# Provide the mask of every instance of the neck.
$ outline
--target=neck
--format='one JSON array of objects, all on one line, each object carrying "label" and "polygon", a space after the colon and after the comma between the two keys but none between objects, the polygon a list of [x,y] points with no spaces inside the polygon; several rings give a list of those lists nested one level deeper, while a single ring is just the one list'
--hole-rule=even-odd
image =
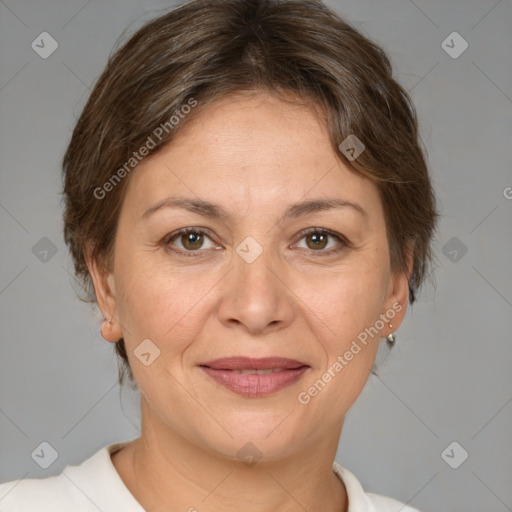
[{"label": "neck", "polygon": [[301,511],[346,512],[348,507],[345,486],[332,470],[335,453],[330,447],[338,445],[339,433],[334,433],[334,439],[324,438],[324,446],[311,446],[278,460],[270,461],[263,458],[252,465],[223,457],[186,439],[175,432],[162,431],[154,425],[145,425],[143,420],[141,437],[134,441],[112,456],[112,460],[124,483],[143,508],[149,512],[157,512],[166,510],[226,512],[238,509],[247,512],[297,512]]}]

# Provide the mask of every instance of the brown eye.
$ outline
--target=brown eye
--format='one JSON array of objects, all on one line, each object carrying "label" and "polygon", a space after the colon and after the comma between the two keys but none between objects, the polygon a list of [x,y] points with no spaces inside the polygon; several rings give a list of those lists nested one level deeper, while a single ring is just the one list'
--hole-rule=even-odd
[{"label": "brown eye", "polygon": [[349,242],[341,235],[324,229],[316,228],[312,228],[301,233],[302,237],[300,240],[305,240],[305,246],[300,247],[300,242],[297,246],[311,251],[319,256],[332,254],[340,251],[350,246]]},{"label": "brown eye", "polygon": [[201,248],[204,240],[204,236],[202,234],[194,232],[185,233],[181,234],[180,240],[184,248],[188,250],[195,250]]},{"label": "brown eye", "polygon": [[316,250],[325,248],[327,244],[329,235],[324,233],[318,232],[306,235],[307,244],[310,249]]},{"label": "brown eye", "polygon": [[185,228],[168,236],[163,241],[166,248],[175,252],[187,255],[192,255],[192,253],[205,253],[205,249],[210,249],[215,248],[215,244],[212,241],[207,231],[202,228]]}]

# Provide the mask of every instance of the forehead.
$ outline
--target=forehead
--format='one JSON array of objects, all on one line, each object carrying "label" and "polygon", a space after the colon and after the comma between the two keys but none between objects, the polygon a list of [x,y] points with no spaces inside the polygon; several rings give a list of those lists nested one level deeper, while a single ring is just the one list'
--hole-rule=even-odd
[{"label": "forehead", "polygon": [[326,125],[312,107],[286,102],[264,93],[228,96],[209,105],[186,124],[175,138],[157,154],[143,161],[132,173],[125,200],[136,200],[139,210],[175,192],[220,203],[234,200],[234,195],[245,207],[264,208],[272,205],[314,197],[339,196],[346,200],[358,199],[369,210],[379,209],[378,191],[374,184],[345,165],[333,149]]}]

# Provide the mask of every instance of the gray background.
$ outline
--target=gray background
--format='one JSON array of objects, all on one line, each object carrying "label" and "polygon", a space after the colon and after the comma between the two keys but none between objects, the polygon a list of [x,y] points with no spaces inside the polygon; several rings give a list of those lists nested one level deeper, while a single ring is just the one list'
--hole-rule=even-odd
[{"label": "gray background", "polygon": [[[434,284],[428,284],[398,333],[398,344],[378,377],[372,376],[358,401],[348,414],[336,460],[356,474],[367,490],[391,495],[424,511],[498,512],[512,510],[512,337],[512,187],[511,145],[512,135],[512,6],[511,0],[351,0],[326,2],[388,51],[400,82],[410,91],[419,113],[422,135],[429,157],[442,217],[435,248],[438,265]],[[173,3],[154,1],[53,1],[0,0],[0,214],[2,253],[0,273],[0,482],[25,477],[40,477],[59,473],[66,465],[79,463],[105,444],[138,436],[138,397],[128,389],[119,390],[112,346],[100,339],[98,312],[77,300],[70,259],[61,235],[60,162],[78,115],[113,46],[126,27],[129,34]],[[35,463],[30,454],[44,440],[58,451],[58,459],[45,471]],[[43,60],[30,46],[42,31],[48,31],[60,46],[51,56]],[[470,44],[467,50],[454,60],[440,45],[455,30]],[[459,443],[446,459],[456,466],[465,449],[470,457],[455,470],[440,455],[452,441]],[[47,237],[58,252],[41,252],[51,244],[40,239]]]}]

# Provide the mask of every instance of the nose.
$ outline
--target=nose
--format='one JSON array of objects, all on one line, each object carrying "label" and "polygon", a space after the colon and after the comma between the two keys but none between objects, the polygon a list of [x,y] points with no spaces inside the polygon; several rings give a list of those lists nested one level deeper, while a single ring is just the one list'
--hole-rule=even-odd
[{"label": "nose", "polygon": [[262,334],[284,328],[292,322],[295,311],[293,304],[293,294],[286,277],[286,270],[282,261],[269,249],[265,249],[252,261],[244,256],[242,251],[234,254],[232,269],[226,276],[222,285],[221,303],[218,310],[218,314],[222,323],[232,329],[234,325],[253,335]]}]

